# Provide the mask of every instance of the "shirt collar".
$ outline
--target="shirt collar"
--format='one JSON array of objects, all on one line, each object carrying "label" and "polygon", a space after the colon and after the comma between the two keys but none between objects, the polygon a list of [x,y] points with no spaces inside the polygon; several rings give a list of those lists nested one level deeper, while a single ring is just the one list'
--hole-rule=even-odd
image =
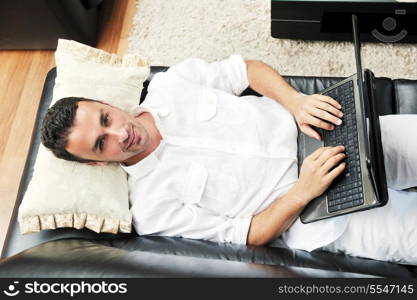
[{"label": "shirt collar", "polygon": [[152,171],[153,171],[158,164],[160,160],[158,156],[162,150],[165,145],[165,143],[162,139],[161,141],[157,148],[151,153],[146,157],[135,164],[128,166],[121,164],[120,165],[129,175],[134,177],[137,178],[141,178],[147,175]]}]

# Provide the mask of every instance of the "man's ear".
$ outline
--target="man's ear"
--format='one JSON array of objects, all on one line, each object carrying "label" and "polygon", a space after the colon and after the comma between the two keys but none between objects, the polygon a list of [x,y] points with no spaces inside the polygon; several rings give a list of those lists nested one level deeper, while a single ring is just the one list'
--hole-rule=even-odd
[{"label": "man's ear", "polygon": [[84,164],[92,166],[106,166],[110,163],[103,161],[93,161],[95,162],[90,162],[84,163]]}]

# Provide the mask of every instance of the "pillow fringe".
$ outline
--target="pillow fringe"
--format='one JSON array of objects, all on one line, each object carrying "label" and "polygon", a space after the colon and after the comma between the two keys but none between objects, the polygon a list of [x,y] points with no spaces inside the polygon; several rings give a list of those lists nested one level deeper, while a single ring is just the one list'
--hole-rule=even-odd
[{"label": "pillow fringe", "polygon": [[20,230],[21,234],[25,234],[37,232],[43,230],[61,228],[67,227],[71,228],[80,229],[87,228],[97,233],[101,233],[103,232],[116,234],[120,232],[123,233],[131,233],[132,229],[131,219],[118,218],[110,216],[101,216],[83,213],[69,213],[65,214],[57,214],[37,216],[29,216],[19,220]]}]

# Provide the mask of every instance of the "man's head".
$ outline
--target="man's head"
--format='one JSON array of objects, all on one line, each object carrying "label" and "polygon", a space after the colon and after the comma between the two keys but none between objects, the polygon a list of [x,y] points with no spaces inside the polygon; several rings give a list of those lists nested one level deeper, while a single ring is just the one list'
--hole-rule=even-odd
[{"label": "man's head", "polygon": [[142,152],[147,148],[149,141],[149,135],[146,129],[136,118],[125,112],[104,102],[81,98],[72,97],[59,100],[49,109],[43,121],[41,135],[41,142],[55,154],[58,158],[85,163],[102,162],[122,162]]}]

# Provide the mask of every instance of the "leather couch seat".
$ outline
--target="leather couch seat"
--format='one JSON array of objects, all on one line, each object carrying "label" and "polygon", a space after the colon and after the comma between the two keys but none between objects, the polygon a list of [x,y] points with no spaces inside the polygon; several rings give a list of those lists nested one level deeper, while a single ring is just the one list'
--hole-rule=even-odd
[{"label": "leather couch seat", "polygon": [[[41,121],[51,102],[56,72],[55,67],[47,75],[41,100],[31,146],[13,218],[0,263],[0,277],[376,277],[391,277],[402,278],[417,277],[417,266],[409,266],[320,251],[308,252],[288,248],[282,240],[278,239],[266,246],[250,246],[181,238],[150,236],[139,236],[134,232],[130,234],[97,234],[87,229],[79,230],[63,228],[24,235],[20,234],[17,219],[17,209],[33,173],[33,168],[39,146]],[[377,106],[379,114],[417,114],[417,80],[377,78]],[[284,78],[296,89],[306,94],[316,93],[344,78],[288,76]],[[146,97],[146,88],[154,73],[166,70],[166,67],[152,67],[150,76],[141,95],[138,95],[138,103]],[[256,94],[253,90],[248,89],[242,94]]]}]

